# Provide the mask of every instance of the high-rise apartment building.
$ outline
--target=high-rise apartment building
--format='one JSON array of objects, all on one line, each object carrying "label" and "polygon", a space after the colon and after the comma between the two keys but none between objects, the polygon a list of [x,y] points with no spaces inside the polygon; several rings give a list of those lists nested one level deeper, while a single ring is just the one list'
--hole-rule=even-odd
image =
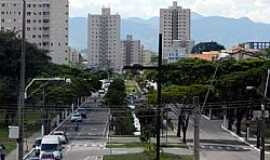
[{"label": "high-rise apartment building", "polygon": [[191,51],[193,42],[191,40],[191,26],[190,19],[191,13],[190,9],[185,9],[180,6],[177,5],[177,2],[173,2],[173,6],[171,6],[168,8],[164,9],[160,9],[160,31],[163,35],[163,57],[164,61],[169,63],[174,62],[183,57]]},{"label": "high-rise apartment building", "polygon": [[102,15],[93,15],[89,14],[88,17],[88,62],[90,67],[96,67],[99,69],[106,69],[110,68],[117,72],[121,72],[123,65],[123,59],[121,50],[120,29],[121,18],[119,14],[112,15],[110,9],[111,8],[102,8]]},{"label": "high-rise apartment building", "polygon": [[132,35],[127,35],[127,39],[122,41],[122,46],[123,60],[123,64],[129,66],[136,64],[144,65],[143,64],[143,54],[144,46],[142,45],[140,40],[133,40]]},{"label": "high-rise apartment building", "polygon": [[[26,40],[31,43],[35,44],[38,48],[48,50],[51,57],[53,63],[62,64],[66,63],[66,57],[68,50],[68,32],[69,4],[68,0],[26,0]],[[22,28],[22,15],[23,7],[22,0],[0,0],[0,27],[2,31],[14,31],[19,33],[17,35],[20,39]]]}]

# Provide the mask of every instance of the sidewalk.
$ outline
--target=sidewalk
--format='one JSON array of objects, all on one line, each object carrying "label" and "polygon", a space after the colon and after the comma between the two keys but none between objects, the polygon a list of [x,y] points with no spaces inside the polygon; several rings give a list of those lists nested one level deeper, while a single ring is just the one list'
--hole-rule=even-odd
[{"label": "sidewalk", "polygon": [[[24,148],[25,152],[23,153],[26,153],[30,151],[31,150],[36,138],[40,137],[41,135],[41,133],[39,132],[34,133],[31,137],[30,137],[25,140],[24,141]],[[17,159],[17,149],[14,150],[7,155],[6,160],[13,160]]]}]

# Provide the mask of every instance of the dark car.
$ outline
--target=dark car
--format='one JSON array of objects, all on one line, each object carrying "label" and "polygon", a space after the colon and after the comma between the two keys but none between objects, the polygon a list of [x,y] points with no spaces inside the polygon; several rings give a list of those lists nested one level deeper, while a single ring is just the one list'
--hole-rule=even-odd
[{"label": "dark car", "polygon": [[78,111],[81,115],[83,119],[84,118],[87,118],[87,109],[85,108],[79,108]]}]

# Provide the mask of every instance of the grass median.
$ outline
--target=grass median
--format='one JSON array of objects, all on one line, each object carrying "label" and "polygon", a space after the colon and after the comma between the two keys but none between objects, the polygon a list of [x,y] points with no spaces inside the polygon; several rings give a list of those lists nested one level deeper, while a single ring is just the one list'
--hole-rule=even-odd
[{"label": "grass median", "polygon": [[[142,153],[134,154],[118,155],[108,156],[104,156],[103,160],[154,160],[155,158],[155,152],[144,152]],[[170,154],[165,153],[161,153],[161,155],[160,159],[163,160],[192,160],[192,156],[181,156]]]},{"label": "grass median", "polygon": [[[147,144],[139,143],[110,143],[112,144],[107,144],[106,147],[109,148],[139,148],[147,146],[145,145]],[[186,144],[161,144],[161,147],[166,148],[188,148]]]}]

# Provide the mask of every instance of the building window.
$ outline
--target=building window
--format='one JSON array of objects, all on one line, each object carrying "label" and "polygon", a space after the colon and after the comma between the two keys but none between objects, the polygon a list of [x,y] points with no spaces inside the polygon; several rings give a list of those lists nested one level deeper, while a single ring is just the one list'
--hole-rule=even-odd
[{"label": "building window", "polygon": [[31,14],[31,12],[27,12],[27,16],[30,16]]},{"label": "building window", "polygon": [[16,3],[14,3],[13,6],[16,7]]},{"label": "building window", "polygon": [[49,12],[43,12],[43,15],[49,15]]},{"label": "building window", "polygon": [[32,38],[36,38],[36,35],[32,35]]},{"label": "building window", "polygon": [[49,19],[43,19],[43,23],[49,23]]},{"label": "building window", "polygon": [[44,32],[45,31],[48,31],[49,29],[49,27],[43,27]]},{"label": "building window", "polygon": [[30,27],[27,27],[27,31],[30,31]]},{"label": "building window", "polygon": [[6,13],[3,11],[0,13],[3,15]]},{"label": "building window", "polygon": [[6,21],[3,19],[1,19],[1,22],[4,23]]},{"label": "building window", "polygon": [[1,30],[4,30],[4,27],[1,27]]},{"label": "building window", "polygon": [[31,23],[31,20],[29,19],[27,19],[27,23]]},{"label": "building window", "polygon": [[38,35],[38,38],[41,38],[41,35]]},{"label": "building window", "polygon": [[27,7],[30,8],[31,8],[31,4],[28,4]]},{"label": "building window", "polygon": [[33,8],[37,7],[36,6],[36,4],[33,4]]},{"label": "building window", "polygon": [[33,23],[36,23],[36,20],[34,18]]},{"label": "building window", "polygon": [[5,3],[2,3],[2,7],[5,7]]}]

